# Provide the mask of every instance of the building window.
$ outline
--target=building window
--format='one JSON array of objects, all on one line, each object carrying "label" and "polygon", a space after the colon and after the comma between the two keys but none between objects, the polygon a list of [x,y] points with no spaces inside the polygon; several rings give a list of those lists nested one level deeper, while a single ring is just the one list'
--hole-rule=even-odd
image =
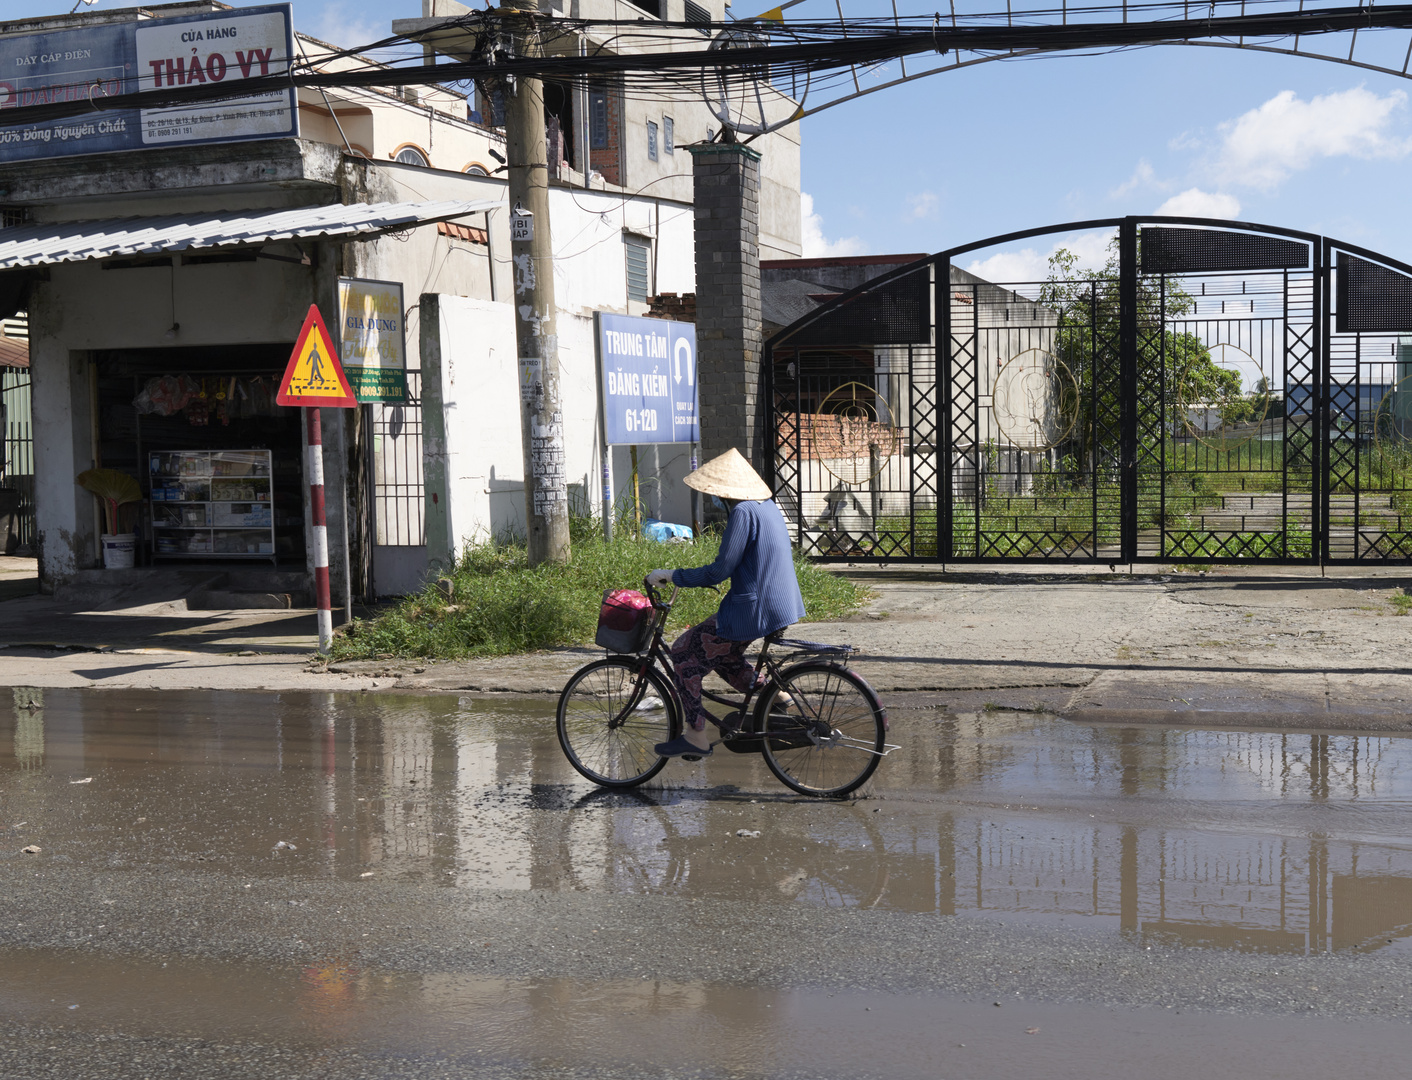
[{"label": "building window", "polygon": [[429,163],[424,154],[414,146],[405,146],[396,153],[394,160],[401,163],[423,167],[427,167]]},{"label": "building window", "polygon": [[663,150],[666,155],[674,155],[674,121],[672,117],[663,117]]},{"label": "building window", "polygon": [[471,163],[462,170],[464,174],[480,176],[490,176],[489,171],[482,165],[475,163]]},{"label": "building window", "polygon": [[661,17],[661,0],[628,0],[632,5],[647,13],[659,18]]},{"label": "building window", "polygon": [[602,90],[591,90],[589,94],[590,142],[591,149],[607,149],[609,141],[609,124],[608,93]]},{"label": "building window", "polygon": [[628,299],[646,303],[651,290],[649,266],[650,241],[644,238],[624,235],[627,289]]},{"label": "building window", "polygon": [[709,36],[711,19],[710,12],[706,7],[691,0],[685,0],[685,23],[706,24],[708,25],[698,27],[698,32]]},{"label": "building window", "polygon": [[649,121],[647,124],[648,146],[648,156],[650,160],[657,161],[659,157],[658,152],[658,125],[654,122]]}]

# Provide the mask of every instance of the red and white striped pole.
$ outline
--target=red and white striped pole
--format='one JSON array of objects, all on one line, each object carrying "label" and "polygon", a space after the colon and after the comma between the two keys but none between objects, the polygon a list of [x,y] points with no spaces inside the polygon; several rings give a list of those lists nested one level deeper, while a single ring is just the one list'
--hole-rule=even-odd
[{"label": "red and white striped pole", "polygon": [[321,426],[321,410],[317,407],[307,407],[303,410],[306,416],[308,452],[306,473],[309,483],[314,562],[314,580],[317,610],[318,652],[324,655],[330,651],[332,639],[331,597],[322,451]]}]

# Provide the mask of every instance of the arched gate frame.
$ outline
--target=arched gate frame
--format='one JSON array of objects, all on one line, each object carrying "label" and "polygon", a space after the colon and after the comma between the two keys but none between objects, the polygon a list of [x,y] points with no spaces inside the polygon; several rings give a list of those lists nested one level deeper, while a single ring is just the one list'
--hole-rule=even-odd
[{"label": "arched gate frame", "polygon": [[[803,552],[813,558],[857,561],[975,561],[1397,563],[1412,561],[1412,267],[1349,244],[1301,232],[1239,222],[1171,217],[1088,220],[1003,235],[939,253],[847,292],[776,335],[765,346],[765,389],[772,409],[773,485]],[[1093,273],[1055,260],[1045,281],[991,283],[958,267],[963,256],[1018,241],[1112,229],[1109,264]]]}]

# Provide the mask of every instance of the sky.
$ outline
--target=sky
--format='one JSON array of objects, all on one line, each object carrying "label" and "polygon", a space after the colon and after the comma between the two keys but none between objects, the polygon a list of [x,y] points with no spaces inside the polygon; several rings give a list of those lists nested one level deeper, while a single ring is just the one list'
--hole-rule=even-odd
[{"label": "sky", "polygon": [[[1412,183],[1412,81],[1324,61],[1227,49],[1176,46],[1103,55],[989,63],[929,77],[830,108],[802,122],[804,255],[929,253],[1014,231],[1094,218],[1157,212],[1231,218],[1322,233],[1412,263]],[[393,19],[421,16],[421,0],[294,0],[296,28],[345,47],[385,37]],[[956,261],[996,281],[1044,278],[1048,253],[1061,241],[1090,265],[1101,264],[1106,236],[1065,234],[978,251]],[[1359,46],[1400,67],[1412,34],[1363,32]],[[70,11],[76,0],[0,0],[0,19]],[[891,0],[843,0],[845,16],[890,15]],[[835,15],[834,0],[805,0],[785,17],[826,18]],[[896,0],[901,14],[925,14],[937,6]],[[135,0],[99,0],[94,10],[131,5]],[[885,72],[863,73],[862,86],[886,80]],[[748,0],[735,0],[734,15],[755,13]],[[985,10],[998,5],[961,0],[965,10]]]}]

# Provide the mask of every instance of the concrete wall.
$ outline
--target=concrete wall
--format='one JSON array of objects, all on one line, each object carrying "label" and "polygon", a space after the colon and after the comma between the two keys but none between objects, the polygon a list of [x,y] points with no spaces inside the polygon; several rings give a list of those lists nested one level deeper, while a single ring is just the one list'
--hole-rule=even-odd
[{"label": "concrete wall", "polygon": [[[524,475],[521,448],[514,317],[511,305],[459,297],[437,296],[439,325],[426,327],[423,338],[424,409],[441,415],[445,424],[439,438],[425,438],[429,566],[444,566],[467,545],[524,533]],[[601,511],[600,479],[601,465],[597,367],[594,359],[591,320],[560,314],[561,390],[565,407],[566,472],[573,506]],[[680,481],[688,470],[689,447],[642,448],[638,467],[648,509],[678,521],[689,521],[689,492]],[[622,446],[612,451],[615,482],[623,490],[629,482],[630,449]]]},{"label": "concrete wall", "polygon": [[300,133],[302,138],[348,148],[379,161],[391,161],[406,147],[415,148],[432,167],[458,173],[476,165],[489,174],[499,165],[488,152],[492,148],[504,156],[505,139],[501,131],[471,123],[467,118],[468,108],[465,99],[443,93],[417,101],[403,101],[391,91],[347,88],[322,94],[301,89],[299,96]]},{"label": "concrete wall", "polygon": [[[440,295],[421,299],[422,318],[435,311],[435,323],[419,323],[424,395],[426,506],[429,566],[435,568],[470,542],[524,532],[523,469],[513,313],[509,301]],[[657,276],[662,288],[689,291],[694,282],[691,210],[662,200],[624,200],[619,195],[554,188],[550,191],[554,237],[562,398],[565,404],[566,467],[572,506],[602,514],[599,395],[592,312],[640,313],[641,306],[627,301],[622,235],[624,228],[656,236]],[[641,448],[639,466],[643,498],[651,515],[681,522],[690,522],[690,491],[680,482],[689,469],[690,447]],[[626,492],[630,476],[630,448],[617,447],[610,454],[615,493]],[[509,251],[507,224],[501,214],[492,223],[494,248]],[[433,431],[434,415],[445,421],[443,430]]]}]

